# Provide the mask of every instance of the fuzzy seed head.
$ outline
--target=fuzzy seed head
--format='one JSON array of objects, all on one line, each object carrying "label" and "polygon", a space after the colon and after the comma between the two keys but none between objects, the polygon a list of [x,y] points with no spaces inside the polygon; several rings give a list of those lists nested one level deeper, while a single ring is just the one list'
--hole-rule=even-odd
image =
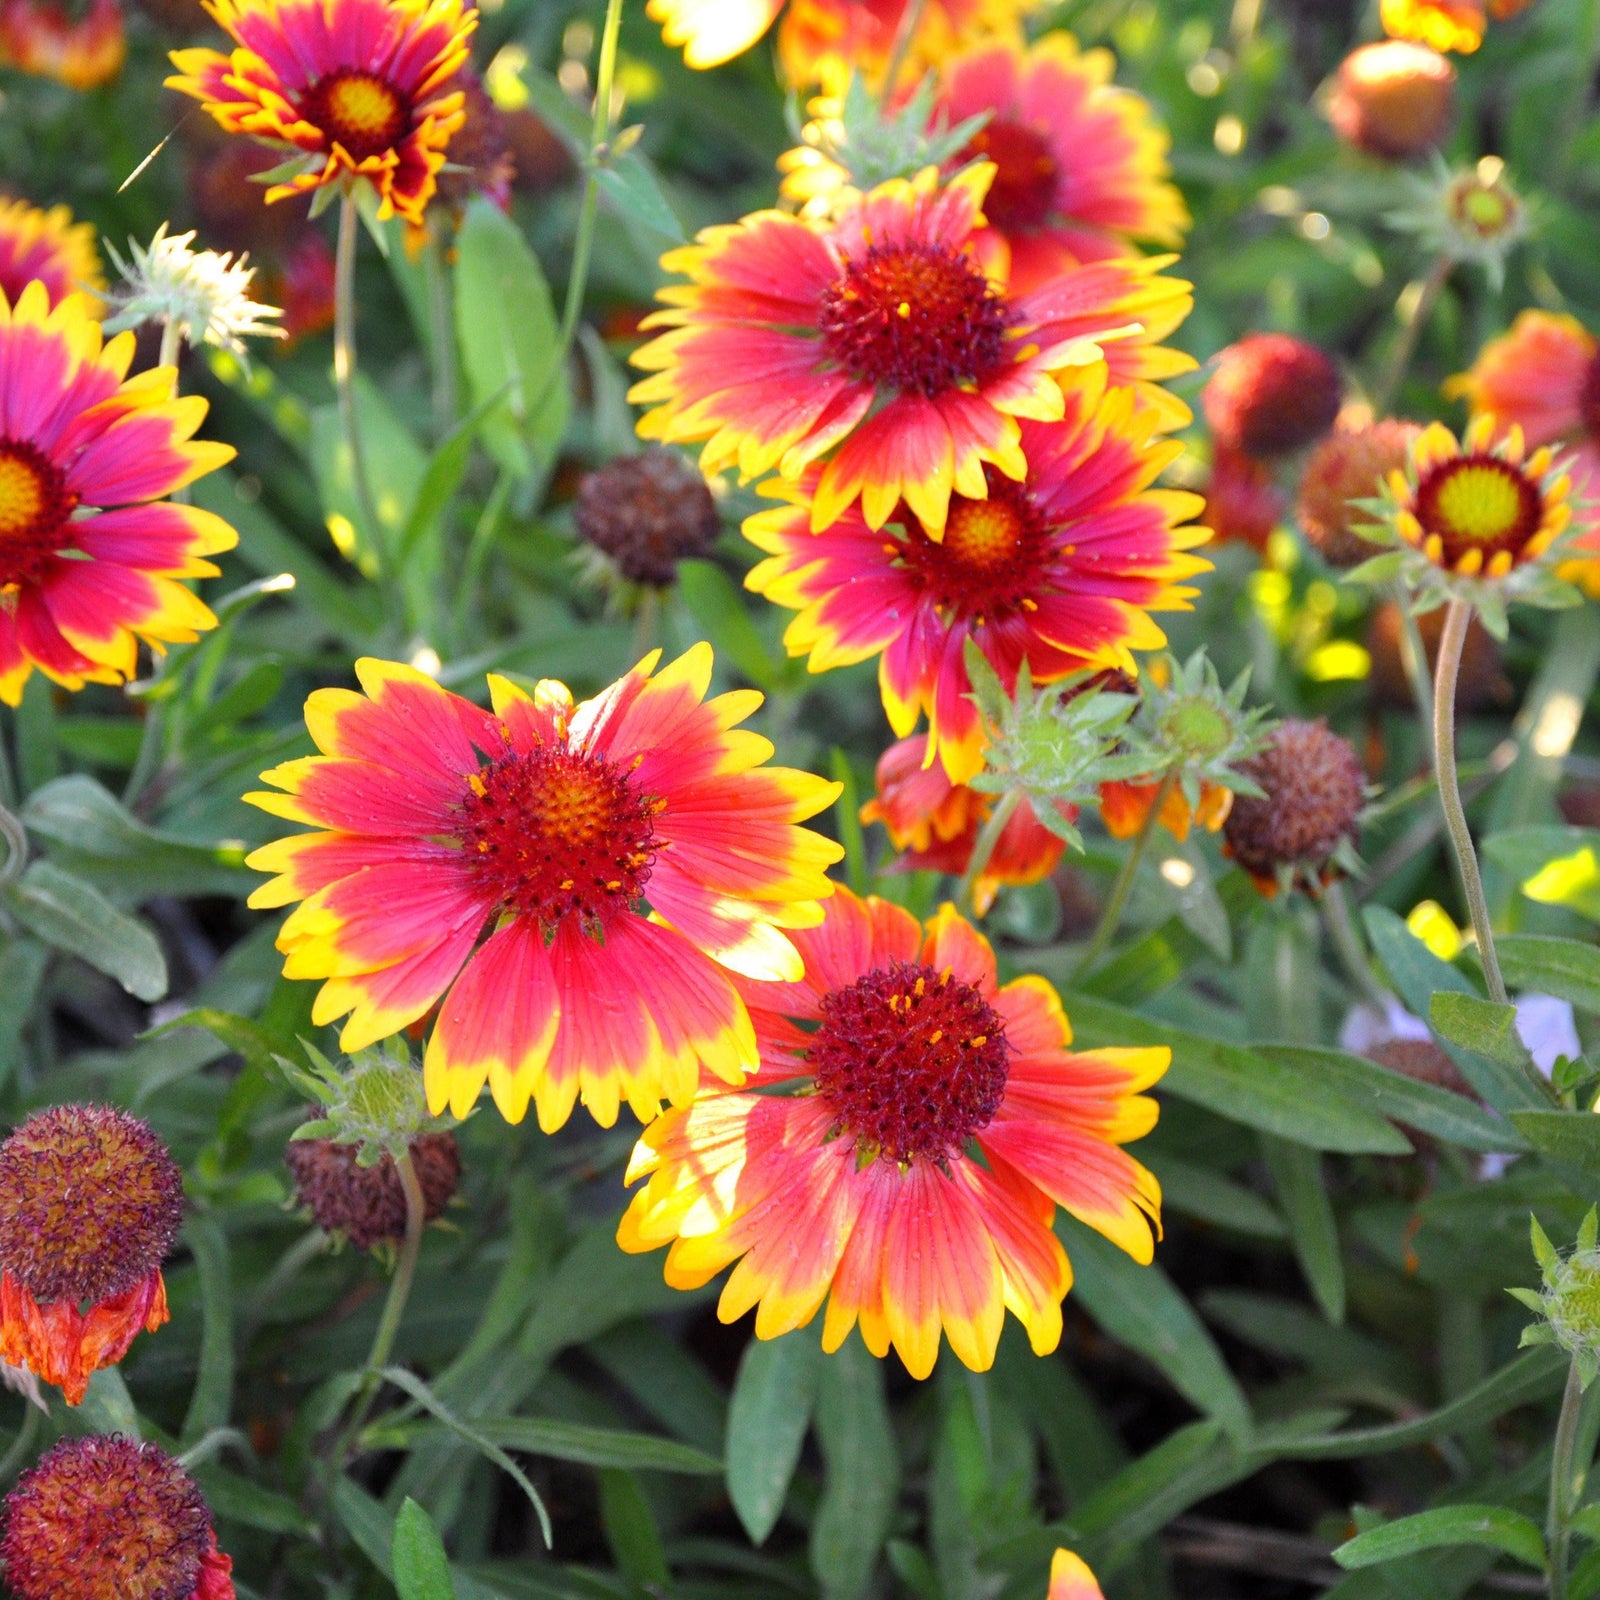
[{"label": "fuzzy seed head", "polygon": [[[386,1153],[373,1165],[361,1167],[356,1147],[323,1139],[296,1139],[288,1145],[285,1158],[296,1184],[296,1197],[325,1232],[345,1238],[359,1250],[402,1239],[405,1231],[407,1203],[394,1160]],[[410,1143],[410,1152],[425,1203],[425,1221],[436,1221],[457,1191],[461,1173],[459,1146],[453,1132],[420,1135]]]},{"label": "fuzzy seed head", "polygon": [[707,556],[715,545],[720,525],[715,503],[699,471],[672,451],[654,448],[636,456],[618,459],[582,478],[573,512],[578,535],[612,559],[624,578],[636,583],[664,587],[673,583],[679,561]]},{"label": "fuzzy seed head", "polygon": [[1307,464],[1297,503],[1298,521],[1307,538],[1330,566],[1341,569],[1353,568],[1377,554],[1380,548],[1354,531],[1362,522],[1372,520],[1354,502],[1376,498],[1388,473],[1404,467],[1411,446],[1422,430],[1414,423],[1394,419],[1342,423],[1317,448]]}]

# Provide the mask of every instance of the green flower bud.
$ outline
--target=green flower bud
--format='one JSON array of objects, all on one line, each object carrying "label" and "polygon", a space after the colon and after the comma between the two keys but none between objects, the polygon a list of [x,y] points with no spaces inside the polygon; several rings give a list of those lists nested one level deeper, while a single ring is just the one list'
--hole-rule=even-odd
[{"label": "green flower bud", "polygon": [[1592,1207],[1581,1225],[1573,1249],[1563,1256],[1551,1243],[1535,1217],[1530,1219],[1532,1248],[1542,1270],[1542,1290],[1513,1288],[1507,1292],[1542,1318],[1524,1330],[1520,1344],[1555,1343],[1573,1356],[1581,1385],[1586,1388],[1600,1371],[1600,1250],[1597,1246],[1600,1212]]},{"label": "green flower bud", "polygon": [[292,1136],[296,1140],[320,1139],[357,1147],[356,1160],[361,1167],[373,1167],[387,1155],[398,1160],[418,1137],[454,1127],[453,1119],[431,1117],[428,1113],[422,1076],[406,1051],[392,1042],[360,1052],[335,1065],[308,1043],[303,1045],[312,1070],[308,1071],[281,1057],[275,1059],[294,1085],[320,1104],[321,1115],[301,1125]]}]

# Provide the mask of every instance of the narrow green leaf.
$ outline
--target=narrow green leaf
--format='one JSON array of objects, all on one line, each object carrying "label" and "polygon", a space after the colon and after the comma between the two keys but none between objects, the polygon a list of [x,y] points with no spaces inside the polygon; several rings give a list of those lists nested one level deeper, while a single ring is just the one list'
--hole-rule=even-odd
[{"label": "narrow green leaf", "polygon": [[204,1493],[208,1505],[215,1517],[265,1531],[315,1538],[318,1525],[294,1502],[236,1473],[208,1462],[195,1464],[189,1471]]},{"label": "narrow green leaf", "polygon": [[1428,1020],[1442,1040],[1507,1067],[1526,1071],[1530,1058],[1518,1032],[1515,1008],[1509,1004],[1498,1004],[1473,995],[1442,992],[1431,997]]},{"label": "narrow green leaf", "polygon": [[1061,1211],[1055,1225],[1074,1268],[1074,1291],[1091,1316],[1109,1335],[1145,1355],[1183,1396],[1216,1420],[1234,1437],[1244,1438],[1252,1427],[1248,1402],[1204,1324],[1159,1266],[1142,1266],[1097,1233]]},{"label": "narrow green leaf", "polygon": [[1536,1569],[1544,1566],[1544,1540],[1540,1528],[1527,1517],[1503,1507],[1491,1505],[1462,1505],[1441,1507],[1391,1522],[1360,1534],[1334,1551],[1334,1558],[1343,1568],[1358,1569],[1440,1547],[1470,1545],[1496,1549]]},{"label": "narrow green leaf", "polygon": [[202,1322],[200,1353],[191,1398],[183,1426],[182,1440],[189,1445],[213,1430],[225,1426],[231,1414],[234,1383],[234,1323],[231,1272],[227,1240],[215,1213],[193,1213],[185,1223],[184,1238],[194,1256],[199,1279]]},{"label": "narrow green leaf", "polygon": [[1548,1109],[1533,1111],[1513,1111],[1510,1118],[1517,1128],[1540,1153],[1554,1160],[1579,1168],[1596,1177],[1600,1177],[1600,1113]]},{"label": "narrow green leaf", "polygon": [[630,1470],[652,1470],[691,1475],[720,1475],[724,1464],[715,1457],[673,1440],[640,1433],[546,1418],[522,1417],[488,1417],[474,1419],[473,1429],[486,1440],[509,1449],[597,1467]]},{"label": "narrow green leaf", "polygon": [[672,243],[681,243],[685,237],[682,225],[663,194],[652,167],[637,151],[630,151],[615,163],[598,169],[595,175],[599,188],[616,206],[628,222],[641,225],[648,235],[660,236],[648,241],[657,251],[662,240]]},{"label": "narrow green leaf", "polygon": [[826,1468],[825,1488],[811,1527],[810,1565],[826,1600],[858,1600],[872,1592],[878,1558],[891,1527],[900,1478],[898,1449],[885,1396],[882,1365],[853,1336],[822,1368],[817,1408],[817,1430]]},{"label": "narrow green leaf", "polygon": [[672,1580],[658,1524],[634,1474],[619,1468],[606,1468],[599,1475],[601,1526],[619,1567],[636,1585],[655,1593],[666,1593]]},{"label": "narrow green leaf", "polygon": [[763,1545],[780,1515],[810,1422],[823,1358],[815,1330],[802,1329],[772,1341],[752,1340],[741,1360],[729,1410],[726,1451],[726,1484],[735,1509],[753,1545]]},{"label": "narrow green leaf", "polygon": [[1281,1214],[1266,1200],[1247,1187],[1204,1165],[1164,1155],[1159,1163],[1164,1213],[1174,1212],[1212,1225],[1256,1238],[1283,1239],[1289,1231]]},{"label": "narrow green leaf", "polygon": [[137,998],[151,1003],[166,994],[168,980],[165,960],[158,942],[148,929],[116,908],[91,885],[45,861],[35,861],[9,890],[7,901],[17,921],[49,945],[76,956],[111,977]]},{"label": "narrow green leaf", "polygon": [[438,1531],[428,1513],[414,1500],[407,1496],[395,1518],[391,1546],[391,1555],[394,1583],[401,1600],[456,1600],[446,1552]]},{"label": "narrow green leaf", "polygon": [[1318,1152],[1264,1135],[1262,1144],[1284,1214],[1288,1218],[1293,1249],[1320,1308],[1331,1323],[1342,1323],[1345,1309],[1345,1282],[1337,1228]]},{"label": "narrow green leaf", "polygon": [[1523,934],[1498,937],[1496,947],[1505,980],[1513,988],[1551,994],[1589,1012],[1600,1014],[1600,946],[1565,938]]}]

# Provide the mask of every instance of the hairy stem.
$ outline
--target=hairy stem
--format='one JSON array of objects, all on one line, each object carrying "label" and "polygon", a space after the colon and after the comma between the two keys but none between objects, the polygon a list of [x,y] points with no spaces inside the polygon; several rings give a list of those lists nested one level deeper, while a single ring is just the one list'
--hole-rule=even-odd
[{"label": "hairy stem", "polygon": [[1550,1600],[1567,1600],[1571,1523],[1582,1475],[1588,1464],[1581,1465],[1575,1460],[1583,1395],[1577,1363],[1574,1359],[1569,1371],[1558,1418],[1552,1457],[1546,1533]]},{"label": "hairy stem", "polygon": [[1435,679],[1433,728],[1435,767],[1446,826],[1475,933],[1489,998],[1497,1004],[1507,1004],[1507,993],[1499,965],[1479,864],[1460,794],[1455,745],[1455,705],[1460,663],[1471,611],[1466,602],[1454,598],[1449,604],[1440,643]]},{"label": "hairy stem", "polygon": [[1411,612],[1405,590],[1397,583],[1391,586],[1391,597],[1397,609],[1399,620],[1399,651],[1403,667],[1420,717],[1425,725],[1431,723],[1433,715],[1433,693],[1428,671],[1426,650],[1416,618]]},{"label": "hairy stem", "polygon": [[1403,323],[1400,337],[1380,380],[1370,397],[1374,416],[1383,417],[1394,404],[1414,357],[1420,338],[1455,264],[1452,256],[1442,253],[1433,263],[1417,297]]},{"label": "hairy stem", "polygon": [[957,907],[976,915],[974,895],[977,882],[993,855],[1001,836],[1023,798],[1021,790],[1014,789],[1006,792],[998,801],[975,842],[971,856],[959,882],[955,896]]},{"label": "hairy stem", "polygon": [[5,805],[0,805],[0,838],[4,843],[6,855],[0,863],[0,891],[4,890],[17,880],[27,865],[29,854],[29,847],[26,833],[20,820]]},{"label": "hairy stem", "polygon": [[1140,865],[1159,822],[1160,814],[1177,781],[1177,769],[1169,769],[1160,780],[1148,811],[1112,886],[1111,892],[1089,944],[1074,969],[1073,977],[1086,974],[1105,952],[1119,926]]}]

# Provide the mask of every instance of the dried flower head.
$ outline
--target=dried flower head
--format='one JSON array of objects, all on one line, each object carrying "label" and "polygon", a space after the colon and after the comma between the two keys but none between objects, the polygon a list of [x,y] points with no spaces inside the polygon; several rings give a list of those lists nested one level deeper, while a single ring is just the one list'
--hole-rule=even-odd
[{"label": "dried flower head", "polygon": [[1429,46],[1408,40],[1390,39],[1361,45],[1341,65],[1325,108],[1338,137],[1348,144],[1382,159],[1407,161],[1438,148],[1449,129],[1455,110],[1456,69],[1448,58]]},{"label": "dried flower head", "polygon": [[7,1585],[19,1600],[232,1600],[231,1559],[218,1552],[211,1517],[201,1491],[181,1466],[157,1447],[118,1436],[63,1439],[19,1479],[4,1503],[4,1534],[0,1541]]},{"label": "dried flower head", "polygon": [[1356,567],[1376,553],[1373,545],[1357,531],[1357,525],[1369,521],[1359,503],[1377,496],[1389,473],[1405,465],[1409,449],[1422,432],[1418,424],[1389,418],[1374,422],[1367,415],[1342,418],[1333,432],[1318,446],[1306,466],[1296,506],[1298,521],[1309,542],[1329,565],[1341,569]]},{"label": "dried flower head", "polygon": [[673,583],[679,561],[708,556],[721,528],[715,502],[699,471],[675,452],[654,447],[634,456],[619,458],[584,476],[579,485],[574,508],[574,524],[580,537],[609,560],[624,579],[637,584],[664,587]]},{"label": "dried flower head", "polygon": [[[354,1146],[327,1139],[295,1139],[289,1143],[284,1156],[295,1181],[297,1203],[309,1209],[317,1225],[325,1232],[345,1239],[358,1250],[399,1241],[405,1234],[407,1215],[405,1195],[395,1161],[386,1152],[375,1165],[362,1166]],[[410,1143],[410,1152],[425,1206],[425,1221],[436,1221],[457,1191],[461,1170],[459,1146],[453,1132],[420,1135]]]},{"label": "dried flower head", "polygon": [[1228,853],[1248,872],[1265,895],[1296,887],[1314,895],[1333,874],[1354,867],[1353,844],[1366,795],[1365,775],[1351,744],[1331,731],[1324,720],[1287,719],[1278,725],[1265,749],[1242,764],[1241,771],[1259,788],[1260,796],[1239,796],[1223,829]]},{"label": "dried flower head", "polygon": [[207,343],[227,350],[247,364],[248,356],[244,340],[250,337],[281,338],[284,331],[273,323],[282,311],[250,297],[255,270],[247,265],[247,256],[192,249],[195,231],[169,237],[163,222],[145,247],[130,238],[127,262],[107,242],[106,249],[127,286],[116,295],[117,312],[105,321],[106,332],[115,332],[151,321],[177,328],[191,345]]},{"label": "dried flower head", "polygon": [[1219,355],[1202,397],[1203,411],[1219,444],[1259,459],[1288,454],[1316,441],[1332,427],[1340,409],[1343,385],[1338,368],[1326,353],[1305,341],[1282,334],[1252,334],[1230,346]]}]

